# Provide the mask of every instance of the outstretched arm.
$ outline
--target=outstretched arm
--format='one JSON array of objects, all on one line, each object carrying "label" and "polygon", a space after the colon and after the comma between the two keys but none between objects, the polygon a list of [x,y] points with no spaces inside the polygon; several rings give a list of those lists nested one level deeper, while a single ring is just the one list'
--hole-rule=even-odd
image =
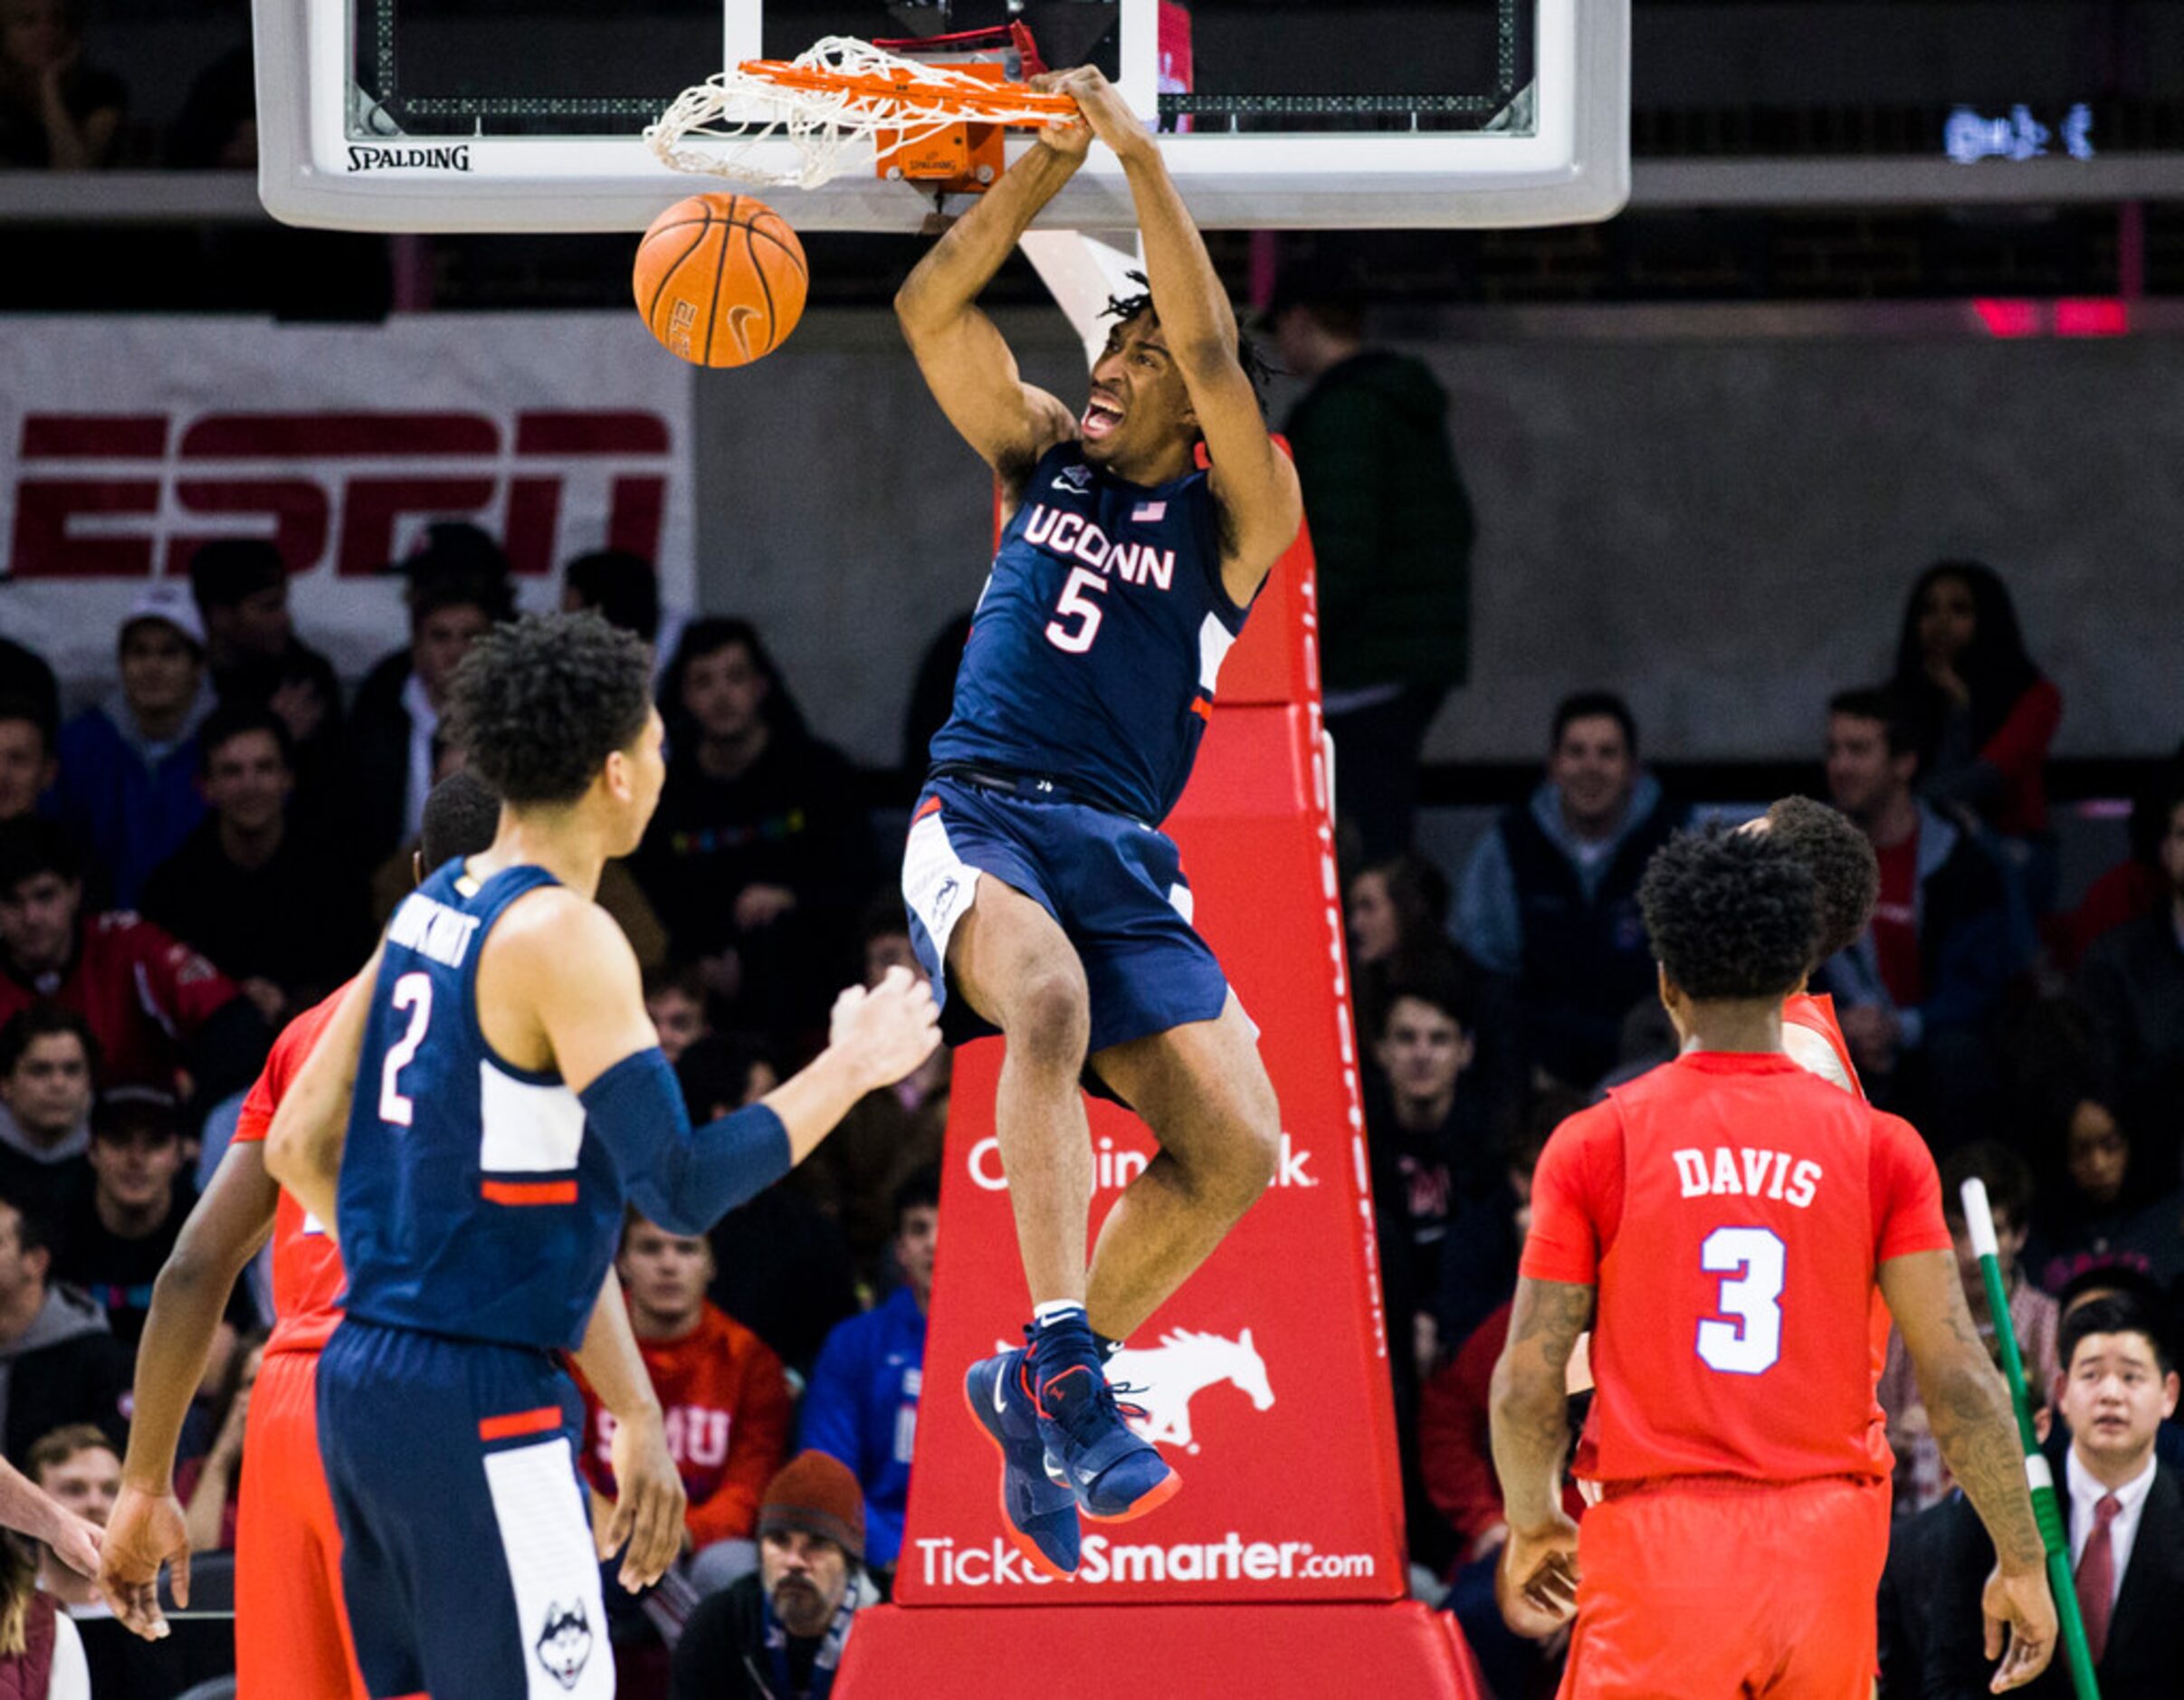
[{"label": "outstretched arm", "polygon": [[1271,439],[1254,382],[1242,363],[1236,321],[1202,239],[1165,167],[1158,144],[1102,73],[1089,67],[1057,74],[1041,84],[1074,97],[1095,134],[1122,162],[1137,211],[1153,306],[1170,354],[1177,362],[1204,438],[1224,519],[1223,574],[1230,599],[1244,605],[1256,593],[1273,565],[1295,540],[1304,514],[1294,466]]},{"label": "outstretched arm", "polygon": [[1908,1348],[1935,1441],[1995,1543],[1999,1565],[1986,1591],[1988,1657],[2003,1656],[2002,1628],[2008,1627],[2008,1647],[1992,1684],[1998,1693],[2036,1677],[2053,1655],[2056,1633],[2055,1609],[2046,1581],[2046,1554],[2031,1502],[2009,1392],[1988,1356],[1968,1307],[1953,1254],[1938,1250],[1908,1254],[1879,1264],[1878,1285]]},{"label": "outstretched arm", "polygon": [[892,970],[878,988],[846,990],[835,1003],[828,1046],[811,1064],[758,1103],[694,1131],[644,1009],[636,960],[616,923],[595,904],[541,893],[520,901],[490,938],[479,969],[482,1002],[491,983],[525,988],[521,1019],[587,1109],[590,1130],[612,1151],[633,1202],[651,1219],[676,1233],[703,1233],[721,1216],[785,1174],[820,1141],[863,1094],[899,1079],[924,1060],[939,1042],[937,1011],[929,990],[903,970]]},{"label": "outstretched arm", "polygon": [[0,1528],[14,1530],[48,1544],[63,1564],[85,1576],[92,1576],[99,1567],[103,1533],[100,1528],[63,1507],[7,1462],[0,1458]]},{"label": "outstretched arm", "polygon": [[1493,1449],[1510,1533],[1502,1561],[1503,1613],[1521,1634],[1545,1635],[1574,1610],[1577,1580],[1577,1528],[1561,1507],[1563,1466],[1568,1447],[1567,1382],[1569,1361],[1592,1319],[1596,1292],[1592,1285],[1526,1278],[1518,1282],[1506,1346],[1493,1375],[1490,1413]]},{"label": "outstretched arm", "polygon": [[1022,381],[1016,361],[991,320],[974,303],[1039,213],[1079,167],[1089,145],[1090,131],[1073,122],[1041,131],[1038,140],[923,257],[895,297],[896,315],[930,388],[954,428],[998,474],[1012,502],[1039,455],[1076,431],[1073,418],[1060,399]]}]

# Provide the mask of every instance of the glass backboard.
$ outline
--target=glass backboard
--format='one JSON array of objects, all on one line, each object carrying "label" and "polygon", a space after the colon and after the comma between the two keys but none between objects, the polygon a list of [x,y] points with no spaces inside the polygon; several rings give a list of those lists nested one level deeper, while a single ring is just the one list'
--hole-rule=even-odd
[{"label": "glass backboard", "polygon": [[[625,0],[610,8],[591,0],[254,0],[262,200],[286,222],[338,228],[420,231],[577,231],[642,227],[679,196],[719,184],[660,164],[638,138],[685,86],[749,57],[791,58],[821,36],[917,37],[1018,20],[1028,25],[1049,64],[1099,63],[1162,138],[1163,153],[1194,215],[1204,227],[1477,226],[1575,222],[1611,216],[1628,193],[1627,0]],[[766,192],[791,224],[806,230],[918,230],[939,207],[931,192],[854,167],[819,189]],[[1132,223],[1120,167],[1101,148],[1041,221],[1051,227],[1107,230]]]}]

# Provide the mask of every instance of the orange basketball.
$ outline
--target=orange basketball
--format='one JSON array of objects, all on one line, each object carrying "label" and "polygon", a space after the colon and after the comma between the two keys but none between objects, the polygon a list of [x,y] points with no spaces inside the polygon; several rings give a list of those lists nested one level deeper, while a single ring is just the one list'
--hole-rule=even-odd
[{"label": "orange basketball", "polygon": [[720,368],[739,366],[759,358],[779,345],[796,326],[806,301],[808,267],[799,240],[788,224],[765,204],[748,195],[704,192],[678,202],[655,218],[639,244],[634,272],[634,299],[653,335],[673,354],[695,364]]}]

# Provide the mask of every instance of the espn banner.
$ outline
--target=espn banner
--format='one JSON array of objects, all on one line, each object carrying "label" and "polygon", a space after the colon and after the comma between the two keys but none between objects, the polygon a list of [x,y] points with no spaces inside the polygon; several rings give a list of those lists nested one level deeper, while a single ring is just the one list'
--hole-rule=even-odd
[{"label": "espn banner", "polygon": [[381,569],[410,550],[434,519],[467,519],[505,541],[528,608],[554,604],[558,568],[576,554],[612,545],[655,559],[667,606],[694,604],[691,368],[661,352],[627,312],[398,316],[378,326],[291,325],[229,318],[0,319],[0,630],[43,653],[65,682],[110,677],[118,619],[148,579],[182,575],[196,547],[214,536],[271,538],[289,561],[297,629],[353,675],[402,638],[399,585]]},{"label": "espn banner", "polygon": [[[1192,781],[1170,823],[1193,893],[1195,922],[1221,959],[1244,1008],[1261,1029],[1260,1046],[1280,1099],[1283,1130],[1276,1172],[1264,1198],[1109,1369],[1146,1413],[1139,1427],[1182,1475],[1183,1491],[1158,1511],[1125,1524],[1086,1523],[1082,1566],[1072,1581],[1052,1581],[1032,1570],[1007,1539],[997,1503],[997,1455],[964,1404],[963,1372],[970,1362],[1016,1341],[1030,1308],[992,1118],[1001,1042],[987,1039],[958,1052],[947,1141],[939,1259],[907,1523],[894,1592],[908,1622],[932,1607],[1398,1600],[1407,1588],[1385,1322],[1381,1307],[1318,693],[1310,549],[1302,543],[1276,569],[1227,665]],[[1094,1226],[1156,1149],[1144,1124],[1111,1103],[1093,1103]]]}]

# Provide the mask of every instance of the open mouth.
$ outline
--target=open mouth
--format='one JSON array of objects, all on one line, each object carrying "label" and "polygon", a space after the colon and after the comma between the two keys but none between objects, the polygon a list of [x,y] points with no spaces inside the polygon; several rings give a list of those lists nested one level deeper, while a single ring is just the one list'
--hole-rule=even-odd
[{"label": "open mouth", "polygon": [[1090,399],[1081,420],[1081,429],[1084,436],[1091,439],[1103,438],[1121,426],[1124,411],[1117,405],[1104,396],[1094,395]]}]

